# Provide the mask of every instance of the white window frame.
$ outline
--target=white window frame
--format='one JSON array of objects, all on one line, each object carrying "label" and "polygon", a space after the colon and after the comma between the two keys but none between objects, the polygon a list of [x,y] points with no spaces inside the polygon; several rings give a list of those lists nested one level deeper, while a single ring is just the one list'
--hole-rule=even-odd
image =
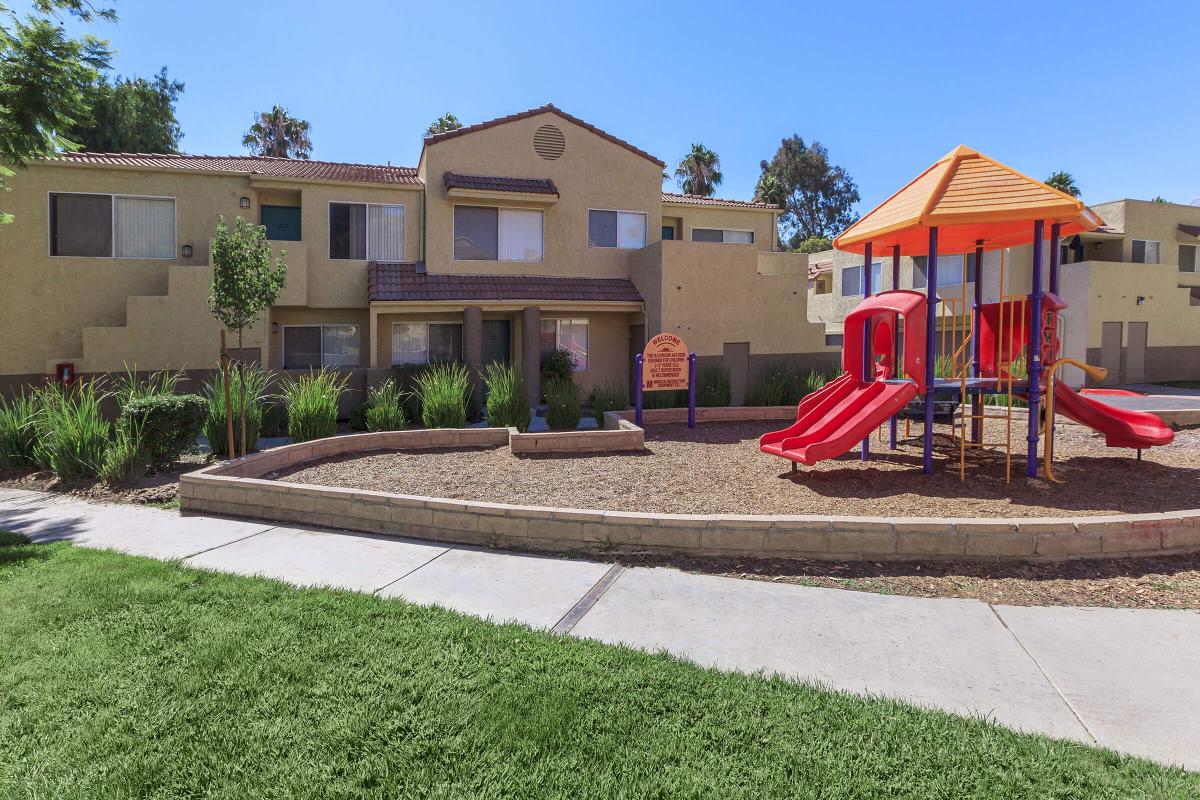
[{"label": "white window frame", "polygon": [[[843,265],[837,268],[839,273],[838,297],[862,297],[864,285],[864,264],[855,264]],[[846,270],[859,270],[859,288],[852,294],[847,294],[845,290],[845,274]],[[876,294],[885,290],[881,288],[883,277],[882,261],[871,261],[872,277],[875,277],[875,267],[879,266],[879,285],[872,283],[872,293]]]},{"label": "white window frame", "polygon": [[[1131,263],[1138,263],[1154,265],[1162,263],[1162,240],[1154,240],[1133,238],[1130,241],[1131,250],[1130,251]],[[1140,241],[1144,243],[1143,254],[1145,255],[1146,249],[1145,245],[1152,243],[1158,244],[1158,260],[1154,262],[1145,261],[1139,262],[1133,261],[1133,244]]]},{"label": "white window frame", "polygon": [[[585,228],[585,242],[588,247],[605,250],[637,250],[642,249],[649,245],[649,212],[624,209],[589,207],[587,221]],[[618,227],[617,242],[614,246],[598,245],[592,245],[590,238],[590,214],[594,211],[618,213]],[[647,221],[644,227],[645,233],[645,238],[641,247],[629,248],[620,246],[619,217],[621,213],[642,216]]]},{"label": "white window frame", "polygon": [[342,327],[353,326],[358,331],[359,353],[359,364],[354,366],[346,365],[330,365],[334,368],[350,369],[361,368],[363,359],[362,346],[362,327],[360,323],[294,323],[281,326],[282,334],[280,354],[282,369],[305,369],[301,367],[289,367],[286,363],[286,342],[287,330],[295,328],[321,328],[321,367],[325,368],[324,354],[324,327]]},{"label": "white window frame", "polygon": [[[137,194],[51,190],[47,192],[46,206],[47,210],[47,256],[53,258],[80,258],[139,261],[170,261],[177,260],[179,256],[178,215],[178,204],[176,196],[160,196]],[[106,196],[111,198],[110,231],[112,255],[106,256],[83,256],[57,255],[53,253],[53,236],[49,226],[52,220],[51,207],[51,198],[55,195],[73,195]],[[116,198],[155,200],[172,200],[173,218],[173,236],[172,255],[168,257],[157,257],[147,256],[127,257],[115,255],[116,241]]]},{"label": "white window frame", "polygon": [[[738,244],[754,246],[758,243],[755,229],[719,228],[714,228],[703,226],[692,226],[689,230],[689,237],[688,241],[697,241],[690,237],[697,230],[721,231],[722,235],[722,242],[697,242],[703,244]],[[725,234],[730,232],[745,233],[750,233],[752,239],[751,243],[726,241]]]},{"label": "white window frame", "polygon": [[572,317],[570,318],[559,318],[547,319],[543,318],[542,322],[548,322],[553,321],[555,324],[555,350],[564,349],[561,344],[561,329],[562,323],[575,324],[581,324],[587,328],[588,334],[588,340],[586,356],[588,365],[583,369],[575,370],[579,373],[587,372],[590,370],[591,358],[591,353],[590,318],[582,317]]},{"label": "white window frame", "polygon": [[[391,352],[390,360],[393,367],[421,366],[417,364],[400,364],[395,362],[396,354],[393,345],[396,325],[419,325],[425,328],[425,347],[426,359],[424,364],[432,363],[429,359],[429,330],[430,326],[438,325],[463,327],[463,323],[449,320],[437,320],[431,321],[415,320],[413,321],[393,321],[392,326],[392,337],[389,341],[389,348]],[[460,352],[457,364],[462,362],[462,353]]]},{"label": "white window frame", "polygon": [[[385,203],[350,200],[331,199],[327,203],[327,211],[325,222],[327,244],[326,256],[331,261],[367,262],[371,259],[336,258],[331,255],[332,239],[330,217],[332,204],[346,205],[380,206],[387,207],[400,207],[404,209],[404,228],[402,238],[402,252],[399,261],[405,261],[407,254],[407,232],[409,220],[406,203]],[[365,238],[365,251],[369,256],[370,250],[370,234],[369,209],[364,214]]]},{"label": "white window frame", "polygon": [[[492,205],[480,203],[456,203],[452,205],[451,228],[451,256],[453,261],[484,263],[525,263],[536,264],[545,263],[545,214],[544,209],[509,205]],[[456,257],[454,253],[454,245],[456,237],[454,212],[458,207],[493,208],[497,210],[497,251],[498,255],[496,259],[461,259]],[[513,210],[539,213],[542,217],[541,234],[541,258],[536,260],[524,260],[502,259],[498,257],[501,250],[499,235],[499,210]]]}]

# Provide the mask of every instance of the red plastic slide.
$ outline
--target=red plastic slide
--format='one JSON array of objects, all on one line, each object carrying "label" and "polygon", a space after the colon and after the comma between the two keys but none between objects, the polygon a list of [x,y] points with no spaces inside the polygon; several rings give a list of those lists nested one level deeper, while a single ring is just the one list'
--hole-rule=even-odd
[{"label": "red plastic slide", "polygon": [[1077,393],[1064,383],[1055,382],[1055,412],[1104,434],[1107,446],[1138,449],[1166,445],[1172,442],[1174,437],[1172,429],[1153,413],[1118,408]]},{"label": "red plastic slide", "polygon": [[760,450],[810,466],[821,460],[836,457],[848,451],[899,410],[917,394],[917,385],[911,381],[876,381],[865,384],[848,372],[807,397],[798,406],[797,421],[786,429],[765,434],[759,439]]}]

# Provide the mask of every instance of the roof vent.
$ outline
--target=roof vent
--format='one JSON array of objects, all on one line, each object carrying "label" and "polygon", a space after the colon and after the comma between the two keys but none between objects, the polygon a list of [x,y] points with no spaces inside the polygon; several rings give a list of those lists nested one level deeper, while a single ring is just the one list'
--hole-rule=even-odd
[{"label": "roof vent", "polygon": [[565,148],[565,136],[559,128],[551,124],[547,124],[538,128],[534,134],[534,149],[538,156],[546,160],[556,160],[563,155]]}]

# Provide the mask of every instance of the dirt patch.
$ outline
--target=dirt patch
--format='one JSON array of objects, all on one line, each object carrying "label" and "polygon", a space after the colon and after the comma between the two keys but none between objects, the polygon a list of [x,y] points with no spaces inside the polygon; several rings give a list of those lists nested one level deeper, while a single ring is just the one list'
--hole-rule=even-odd
[{"label": "dirt patch", "polygon": [[207,457],[203,455],[185,455],[179,461],[127,484],[112,486],[98,479],[90,479],[74,482],[64,482],[48,471],[0,475],[0,487],[70,494],[88,500],[107,502],[121,502],[148,505],[171,506],[178,502],[179,475],[204,467]]},{"label": "dirt patch", "polygon": [[[934,476],[923,476],[920,438],[903,439],[895,452],[873,437],[870,462],[861,462],[858,447],[846,455],[790,474],[789,462],[760,452],[755,441],[763,432],[781,427],[779,422],[705,423],[690,431],[685,425],[654,425],[647,428],[644,452],[585,456],[567,455],[515,456],[508,447],[483,449],[388,451],[328,459],[269,476],[295,482],[478,501],[588,509],[666,513],[805,514],[883,516],[1018,517],[1162,512],[1200,507],[1200,430],[1179,431],[1172,445],[1145,451],[1140,462],[1133,451],[1106,448],[1102,437],[1081,426],[1061,424],[1056,441],[1055,473],[1066,483],[1024,478],[1024,418],[1013,426],[1012,481],[1006,484],[1004,451],[986,450],[967,454],[966,481],[959,481],[959,449],[949,438],[949,426],[940,426]],[[989,421],[984,439],[1002,442],[1007,432],[1002,423]]]},{"label": "dirt patch", "polygon": [[1028,606],[1094,606],[1103,607],[1200,609],[1200,553],[1180,556],[1025,563],[917,562],[849,562],[712,558],[619,556],[617,560],[629,566],[669,566],[692,572],[755,580],[906,596],[970,598],[997,604]]}]

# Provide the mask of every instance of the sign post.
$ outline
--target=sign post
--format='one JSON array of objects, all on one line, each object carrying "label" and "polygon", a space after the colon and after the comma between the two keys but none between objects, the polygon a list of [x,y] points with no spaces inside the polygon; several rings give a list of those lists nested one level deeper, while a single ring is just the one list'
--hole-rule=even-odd
[{"label": "sign post", "polygon": [[686,345],[679,336],[669,333],[659,333],[648,342],[642,354],[636,357],[636,404],[635,413],[636,423],[641,427],[644,391],[688,390],[688,428],[695,428],[695,409],[696,355],[688,351]]}]

